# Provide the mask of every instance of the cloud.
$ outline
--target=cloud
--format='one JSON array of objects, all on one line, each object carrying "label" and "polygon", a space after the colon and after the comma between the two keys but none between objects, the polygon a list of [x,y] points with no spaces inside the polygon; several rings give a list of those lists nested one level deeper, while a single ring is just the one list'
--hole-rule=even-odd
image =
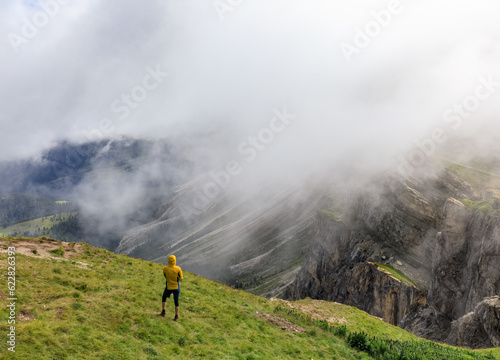
[{"label": "cloud", "polygon": [[[204,160],[203,169],[218,168],[231,160],[246,161],[238,149],[239,145],[268,125],[275,109],[287,108],[297,119],[260,152],[259,160],[250,165],[277,176],[316,170],[336,161],[387,165],[417,140],[427,137],[434,128],[443,124],[442,113],[474,91],[479,77],[491,76],[500,82],[500,26],[495,16],[500,6],[495,0],[465,1],[354,1],[350,2],[304,1],[151,1],[128,3],[117,1],[72,1],[46,0],[30,2],[14,1],[1,5],[0,83],[2,141],[0,145],[0,160],[34,154],[62,137],[82,142],[89,137],[126,135],[200,140],[200,134],[212,134],[218,143],[203,144]],[[497,119],[496,97],[500,96],[500,87],[467,121],[463,128]],[[144,81],[153,68],[166,75],[152,89],[146,89]],[[347,60],[342,44],[357,45],[356,37],[366,39]],[[13,41],[12,34],[23,37],[25,42]],[[27,25],[37,34],[28,39]],[[214,5],[226,4],[223,14]]]}]

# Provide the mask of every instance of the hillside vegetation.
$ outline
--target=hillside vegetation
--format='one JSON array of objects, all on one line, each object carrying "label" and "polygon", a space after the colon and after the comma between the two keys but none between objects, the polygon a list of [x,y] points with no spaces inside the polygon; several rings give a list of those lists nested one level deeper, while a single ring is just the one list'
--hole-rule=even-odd
[{"label": "hillside vegetation", "polygon": [[0,227],[5,228],[14,224],[61,213],[74,211],[74,206],[66,201],[56,201],[30,194],[16,193],[6,195],[0,195]]},{"label": "hillside vegetation", "polygon": [[77,213],[60,213],[55,215],[42,217],[27,221],[22,222],[0,229],[0,236],[16,236],[20,235],[25,236],[50,236],[54,231],[67,224],[72,220],[76,218]]},{"label": "hillside vegetation", "polygon": [[[167,304],[167,317],[158,317],[164,283],[161,264],[131,258],[81,243],[67,243],[45,238],[1,238],[0,243],[0,260],[3,269],[7,269],[7,247],[16,247],[16,350],[13,354],[4,340],[0,349],[0,358],[31,359],[293,359],[413,359],[417,357],[388,357],[395,353],[388,347],[417,349],[418,358],[494,359],[500,352],[462,350],[425,341],[352,307],[308,299],[295,302],[269,300],[207,280],[187,272],[181,286],[181,309],[179,322],[173,322],[173,306],[171,298]],[[3,305],[0,311],[1,318],[0,333],[7,334],[8,309]],[[6,283],[0,287],[0,297],[5,305],[9,296]],[[385,357],[373,351],[384,349]],[[411,350],[397,350],[410,356]]]}]

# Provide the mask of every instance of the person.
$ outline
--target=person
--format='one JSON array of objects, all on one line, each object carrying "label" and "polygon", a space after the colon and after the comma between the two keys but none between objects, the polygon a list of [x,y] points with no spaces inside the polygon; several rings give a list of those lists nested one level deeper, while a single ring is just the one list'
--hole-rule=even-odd
[{"label": "person", "polygon": [[162,298],[162,312],[159,314],[164,317],[166,313],[166,299],[171,297],[169,295],[173,294],[175,309],[175,314],[174,321],[178,321],[179,309],[179,300],[180,288],[179,281],[183,280],[182,269],[178,266],[176,266],[176,259],[175,255],[170,255],[168,258],[168,265],[163,268],[163,274],[166,279],[166,286]]}]

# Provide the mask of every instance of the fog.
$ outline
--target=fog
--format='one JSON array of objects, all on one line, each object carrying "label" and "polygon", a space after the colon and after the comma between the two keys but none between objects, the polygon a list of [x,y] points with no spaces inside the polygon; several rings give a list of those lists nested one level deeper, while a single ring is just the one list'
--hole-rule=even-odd
[{"label": "fog", "polygon": [[[458,134],[474,134],[485,143],[492,142],[498,131],[500,84],[500,27],[497,16],[500,6],[497,1],[292,1],[286,0],[148,1],[137,2],[101,1],[4,1],[0,6],[0,24],[3,40],[0,44],[0,66],[1,125],[0,160],[34,156],[63,138],[82,143],[91,139],[129,137],[164,138],[172,142],[179,141],[191,150],[187,155],[197,166],[195,175],[226,171],[232,179],[246,180],[244,187],[264,181],[280,184],[307,179],[319,171],[350,168],[353,173],[389,169],[407,170]],[[120,199],[115,207],[124,209],[128,200],[136,202],[141,198],[144,181],[137,175],[127,189],[128,196]],[[111,190],[105,193],[121,198]]]}]

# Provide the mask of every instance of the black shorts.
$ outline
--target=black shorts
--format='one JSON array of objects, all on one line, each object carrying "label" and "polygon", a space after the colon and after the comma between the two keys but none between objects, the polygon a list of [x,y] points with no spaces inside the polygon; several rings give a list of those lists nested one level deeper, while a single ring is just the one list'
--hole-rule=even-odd
[{"label": "black shorts", "polygon": [[180,288],[179,288],[175,290],[168,290],[166,286],[162,298],[162,302],[166,302],[166,299],[171,297],[170,296],[172,293],[173,295],[175,306],[179,306],[179,300]]}]

